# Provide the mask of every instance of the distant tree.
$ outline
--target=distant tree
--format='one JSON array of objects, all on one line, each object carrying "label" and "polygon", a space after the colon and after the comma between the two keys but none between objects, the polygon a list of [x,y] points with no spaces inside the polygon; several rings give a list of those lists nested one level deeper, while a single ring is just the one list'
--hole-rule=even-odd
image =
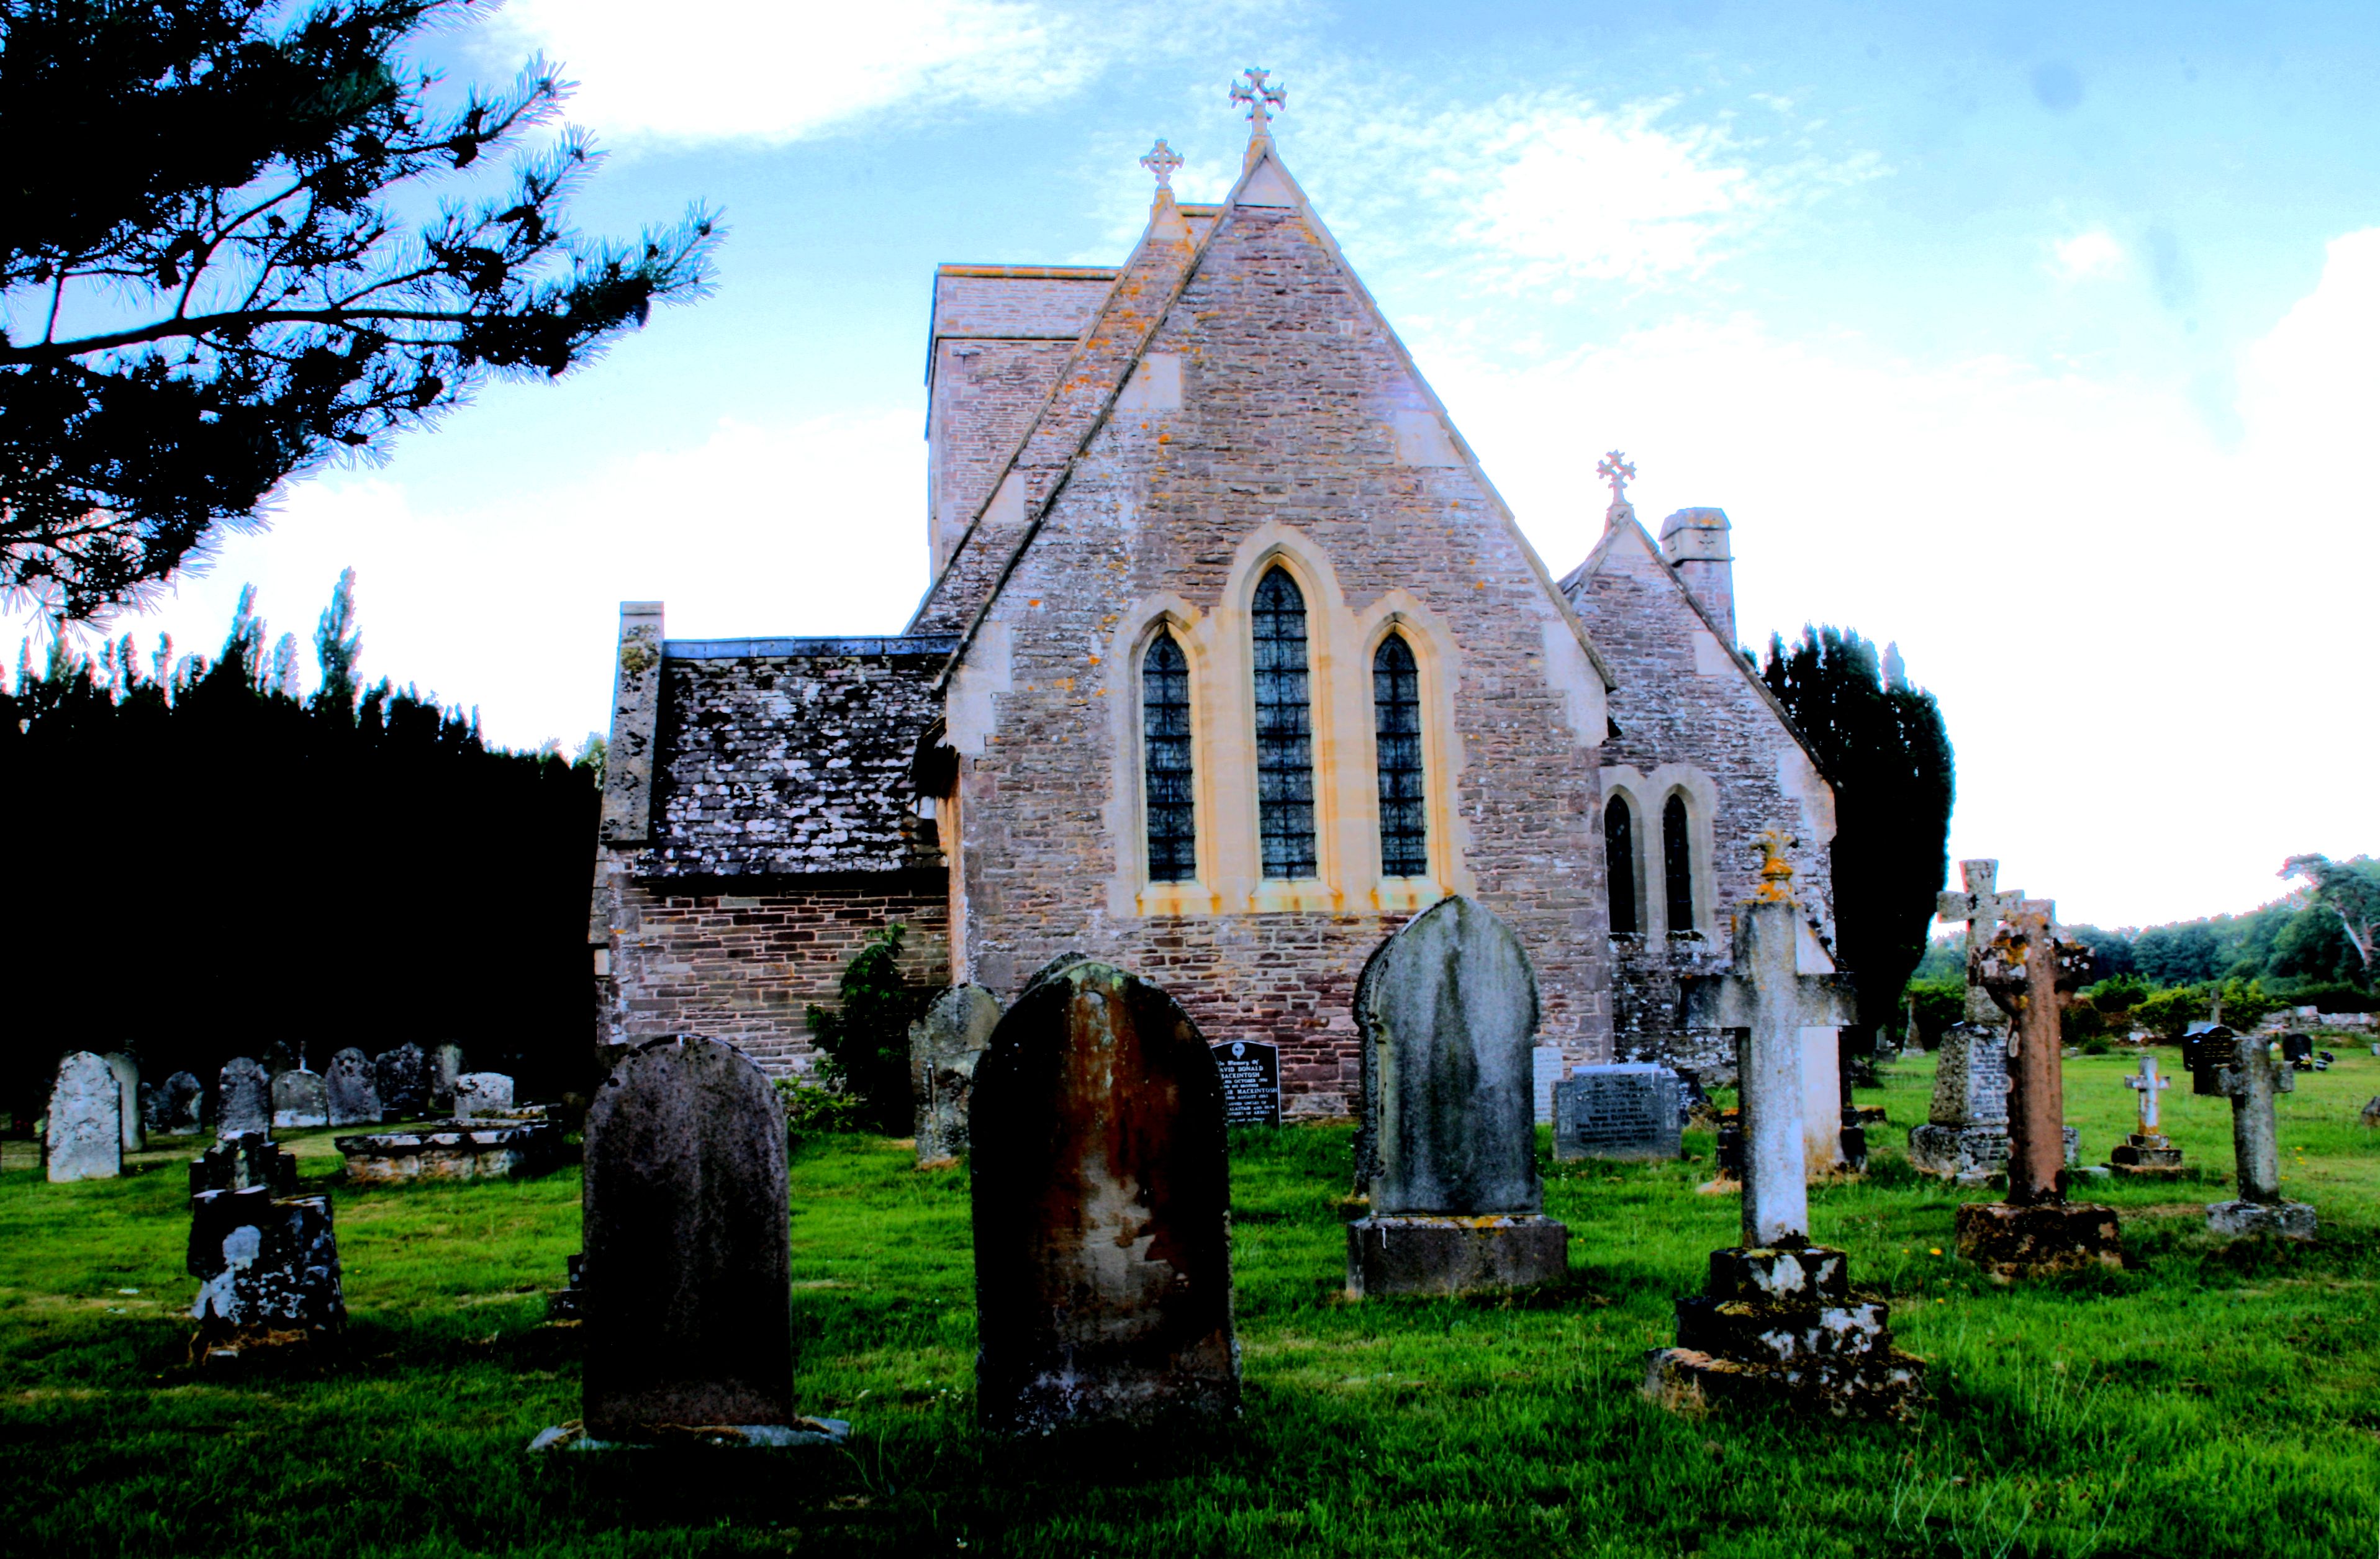
[{"label": "distant tree", "polygon": [[361,451],[460,402],[488,375],[560,375],[647,317],[651,305],[700,295],[718,230],[703,211],[627,245],[585,241],[565,224],[563,203],[593,160],[589,141],[573,128],[513,166],[504,191],[471,204],[433,199],[427,185],[519,144],[554,114],[564,89],[552,68],[533,58],[511,90],[433,110],[437,79],[400,57],[425,32],[489,7],[444,0],[0,0],[0,160],[10,169],[0,261],[0,593],[37,598],[51,615],[76,622],[147,596],[225,532],[254,529],[275,485],[338,453]]},{"label": "distant tree", "polygon": [[353,717],[358,691],[358,679],[363,643],[358,626],[355,597],[356,571],[350,566],[342,571],[330,603],[319,620],[313,641],[321,681],[316,696],[317,707],[335,709]]},{"label": "distant tree", "polygon": [[2359,956],[2365,983],[2370,985],[2374,969],[2375,939],[2380,939],[2380,862],[2364,855],[2341,864],[2318,853],[2291,856],[2283,864],[2280,876],[2304,879],[2310,900],[2333,912]]},{"label": "distant tree", "polygon": [[1830,852],[1839,959],[1856,983],[1860,1025],[1869,1037],[1898,1020],[1904,984],[1924,956],[1937,894],[1948,876],[1947,835],[1954,792],[1954,754],[1933,695],[1907,684],[1895,653],[1888,679],[1874,646],[1852,631],[1807,627],[1793,647],[1773,635],[1760,674],[1813,752],[1836,795],[1837,829]]},{"label": "distant tree", "polygon": [[2163,986],[2192,985],[2216,980],[2222,973],[2226,960],[2214,924],[2201,921],[2145,928],[2132,940],[2134,968],[2151,983]]},{"label": "distant tree", "polygon": [[909,982],[899,963],[906,927],[896,922],[873,936],[846,966],[839,985],[840,1007],[808,1006],[806,1017],[828,1079],[863,1101],[865,1124],[889,1135],[906,1135],[915,1125],[909,1066],[908,1028],[923,1012],[933,993]]}]

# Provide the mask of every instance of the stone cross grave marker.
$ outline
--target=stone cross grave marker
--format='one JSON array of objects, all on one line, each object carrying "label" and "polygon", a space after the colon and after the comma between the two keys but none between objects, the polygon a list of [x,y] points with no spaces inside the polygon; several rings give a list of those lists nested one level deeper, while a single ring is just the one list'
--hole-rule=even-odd
[{"label": "stone cross grave marker", "polygon": [[260,1064],[248,1057],[236,1057],[220,1070],[218,1083],[217,1134],[225,1138],[248,1133],[269,1134],[271,1123],[270,1077]]},{"label": "stone cross grave marker", "polygon": [[1941,891],[1937,896],[1937,918],[1948,922],[1965,922],[1966,979],[1966,1021],[1998,1032],[2007,1026],[2007,1020],[1975,976],[1976,961],[1998,923],[2025,900],[2022,889],[1995,890],[1998,860],[1977,859],[1960,863],[1963,891]]},{"label": "stone cross grave marker", "polygon": [[1803,1117],[1803,1028],[1848,1026],[1855,1016],[1847,979],[1840,974],[1802,974],[1797,968],[1801,912],[1793,898],[1782,837],[1765,834],[1761,888],[1735,912],[1733,970],[1723,975],[1690,977],[1685,990],[1689,1026],[1739,1030],[1739,1079],[1743,1161],[1742,1216],[1743,1244],[1749,1248],[1807,1238],[1807,1152]]},{"label": "stone cross grave marker", "polygon": [[732,1045],[692,1036],[649,1041],[629,1051],[597,1091],[586,1119],[582,1281],[584,1422],[591,1436],[633,1442],[698,1426],[794,1427],[787,1157],[783,1109],[767,1075]]},{"label": "stone cross grave marker", "polygon": [[383,1118],[374,1068],[360,1048],[351,1046],[340,1049],[332,1057],[324,1091],[328,1123],[334,1127],[363,1124],[379,1125]]},{"label": "stone cross grave marker", "polygon": [[1180,1412],[1235,1416],[1241,1397],[1230,1253],[1230,1187],[1221,1083],[1204,1037],[1171,997],[1154,985],[1103,963],[1069,957],[1040,971],[1001,1020],[975,1074],[970,1166],[978,1322],[978,1406],[980,1423],[992,1433],[1044,1432],[1074,1422],[1143,1421]]},{"label": "stone cross grave marker", "polygon": [[277,1128],[312,1128],[330,1124],[328,1085],[322,1075],[301,1070],[294,1070],[276,1074],[272,1081],[273,1125]]},{"label": "stone cross grave marker", "polygon": [[60,1059],[48,1102],[44,1153],[47,1180],[54,1183],[115,1178],[122,1172],[122,1093],[118,1079],[104,1058],[89,1051],[73,1051]]},{"label": "stone cross grave marker", "polygon": [[2160,1075],[2155,1057],[2144,1054],[2140,1059],[2137,1073],[2123,1080],[2137,1094],[2140,1130],[2110,1151],[2109,1167],[2135,1177],[2168,1178],[2179,1174],[2183,1155],[2161,1131],[2160,1093],[2169,1087],[2169,1080]]},{"label": "stone cross grave marker", "polygon": [[385,1118],[403,1120],[419,1118],[431,1107],[430,1082],[422,1050],[409,1041],[380,1054],[374,1060],[375,1088]]},{"label": "stone cross grave marker", "polygon": [[2208,1045],[2214,1053],[2212,1091],[2228,1097],[2231,1102],[2238,1195],[2231,1201],[2208,1205],[2209,1227],[2216,1232],[2229,1235],[2274,1234],[2297,1239],[2312,1239],[2318,1224],[2312,1205],[2282,1199],[2276,1104],[2277,1094],[2295,1090],[2292,1070],[2276,1058],[2271,1037],[2259,1034],[2240,1036],[2219,1027],[2201,1038],[2210,1041],[2228,1037],[2229,1045]]},{"label": "stone cross grave marker", "polygon": [[1001,1017],[998,1002],[988,989],[965,983],[942,991],[909,1030],[911,1080],[916,1108],[916,1158],[920,1166],[950,1163],[969,1149],[968,1120],[975,1070]]},{"label": "stone cross grave marker", "polygon": [[2143,1055],[2139,1062],[2136,1075],[2124,1078],[2125,1084],[2139,1095],[2137,1105],[2141,1132],[2150,1134],[2158,1133],[2161,1127],[2160,1093],[2169,1087],[2169,1080],[2160,1076],[2157,1062],[2154,1056]]},{"label": "stone cross grave marker", "polygon": [[1557,1160],[1601,1159],[1645,1162],[1675,1159],[1682,1155],[1682,1080],[1671,1069],[1649,1062],[1578,1067],[1554,1088],[1553,1154]]},{"label": "stone cross grave marker", "polygon": [[1539,1016],[1538,992],[1531,962],[1512,930],[1482,904],[1451,895],[1407,923],[1375,951],[1358,980],[1354,1005],[1361,1048],[1366,1141],[1359,1137],[1358,1164],[1368,1183],[1369,1215],[1348,1227],[1348,1289],[1354,1295],[1415,1292],[1451,1293],[1559,1281],[1567,1272],[1567,1227],[1541,1215],[1542,1190],[1536,1166],[1534,1037]]},{"label": "stone cross grave marker", "polygon": [[1267,1042],[1235,1040],[1210,1046],[1222,1087],[1227,1125],[1281,1126],[1278,1047]]},{"label": "stone cross grave marker", "polygon": [[138,1064],[128,1054],[110,1051],[103,1057],[118,1082],[122,1120],[122,1151],[127,1154],[140,1153],[146,1148],[144,1116],[141,1105],[141,1082]]}]

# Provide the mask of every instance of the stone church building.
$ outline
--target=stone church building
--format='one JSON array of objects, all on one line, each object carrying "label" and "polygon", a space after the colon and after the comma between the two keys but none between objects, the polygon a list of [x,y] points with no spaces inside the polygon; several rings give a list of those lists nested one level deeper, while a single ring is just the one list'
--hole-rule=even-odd
[{"label": "stone church building", "polygon": [[1051,957],[1076,949],[1156,979],[1214,1039],[1278,1044],[1286,1114],[1346,1114],[1357,1074],[1350,996],[1363,962],[1386,934],[1445,894],[1471,895],[1512,925],[1539,973],[1544,1043],[1580,1061],[1662,1056],[1700,1066],[1722,1057],[1718,1036],[1678,1033],[1678,977],[1729,963],[1729,909],[1755,888],[1762,831],[1786,831],[1809,926],[1804,967],[1829,968],[1831,792],[1735,644],[1729,521],[1718,509],[1682,510],[1648,535],[1616,480],[1604,537],[1566,575],[1549,571],[1283,163],[1258,98],[1244,175],[1220,205],[1177,204],[1162,142],[1148,161],[1160,180],[1145,236],[1120,268],[944,265],[935,274],[928,373],[930,586],[907,624],[880,637],[666,638],[661,602],[624,604],[591,929],[603,1045],[689,1032],[732,1041],[780,1072],[808,1064],[808,1005],[832,1001],[843,965],[868,935],[897,920],[919,979],[979,982],[1005,1002]]}]

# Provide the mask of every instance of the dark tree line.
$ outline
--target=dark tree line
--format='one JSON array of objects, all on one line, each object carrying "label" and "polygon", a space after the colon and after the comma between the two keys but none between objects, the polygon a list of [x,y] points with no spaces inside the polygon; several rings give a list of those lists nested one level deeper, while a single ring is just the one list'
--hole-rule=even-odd
[{"label": "dark tree line", "polygon": [[247,593],[220,657],[174,656],[169,640],[145,655],[128,634],[87,655],[54,644],[42,666],[28,648],[0,705],[0,814],[8,819],[9,890],[0,897],[6,1101],[20,1131],[40,1107],[55,1058],[67,1049],[130,1050],[152,1079],[186,1068],[207,1079],[232,1055],[322,1070],[335,1049],[459,1041],[471,1065],[516,1072],[533,1097],[576,1085],[592,1050],[586,927],[599,789],[595,764],[489,746],[471,718],[410,688],[356,686],[358,634],[348,574],[315,635],[321,691],[298,697],[296,638],[273,646]]}]

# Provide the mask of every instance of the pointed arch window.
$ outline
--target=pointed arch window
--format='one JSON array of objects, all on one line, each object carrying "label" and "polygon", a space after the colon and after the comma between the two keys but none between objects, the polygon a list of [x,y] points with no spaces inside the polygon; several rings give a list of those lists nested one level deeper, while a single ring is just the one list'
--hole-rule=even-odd
[{"label": "pointed arch window", "polygon": [[1385,876],[1420,876],[1428,871],[1418,671],[1412,649],[1401,634],[1392,632],[1379,643],[1373,663],[1379,823],[1382,872]]},{"label": "pointed arch window", "polygon": [[1144,795],[1148,878],[1153,882],[1184,882],[1196,879],[1196,866],[1191,719],[1188,668],[1184,655],[1170,633],[1160,630],[1148,645],[1142,665]]},{"label": "pointed arch window", "polygon": [[1615,794],[1606,805],[1604,823],[1609,903],[1609,928],[1611,935],[1635,935],[1639,932],[1635,875],[1636,867],[1633,818],[1626,798]]},{"label": "pointed arch window", "polygon": [[1259,829],[1263,876],[1271,879],[1310,878],[1318,875],[1314,823],[1314,792],[1306,616],[1303,595],[1286,572],[1275,566],[1258,582],[1253,603],[1254,677]]},{"label": "pointed arch window", "polygon": [[1672,793],[1664,805],[1662,816],[1662,840],[1668,930],[1672,934],[1690,933],[1696,929],[1692,881],[1692,852],[1687,807],[1682,797]]}]

